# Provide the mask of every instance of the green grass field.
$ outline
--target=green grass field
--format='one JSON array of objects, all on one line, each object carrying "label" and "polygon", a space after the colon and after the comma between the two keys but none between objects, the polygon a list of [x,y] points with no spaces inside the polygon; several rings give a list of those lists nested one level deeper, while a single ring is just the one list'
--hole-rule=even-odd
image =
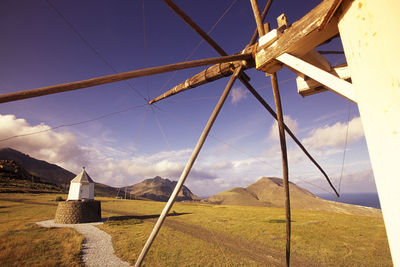
[{"label": "green grass field", "polygon": [[54,201],[57,195],[53,194],[0,194],[0,266],[82,266],[80,256],[81,245],[83,241],[83,237],[74,230],[67,228],[57,228],[49,229],[40,227],[35,224],[36,222],[53,218],[58,204]]},{"label": "green grass field", "polygon": [[[145,260],[145,266],[280,266],[284,264],[285,231],[284,210],[276,208],[210,205],[190,203],[176,203]],[[392,266],[385,230],[381,216],[361,216],[294,210],[292,218],[292,266]],[[32,222],[53,218],[56,208],[55,195],[0,194],[0,237],[1,245],[0,262],[6,266],[56,266],[60,265],[71,266],[80,265],[78,250],[83,239],[71,229],[41,229]],[[103,218],[110,218],[105,224],[97,226],[111,235],[116,254],[124,260],[134,263],[154,224],[165,203],[147,201],[98,198],[102,203]]]}]

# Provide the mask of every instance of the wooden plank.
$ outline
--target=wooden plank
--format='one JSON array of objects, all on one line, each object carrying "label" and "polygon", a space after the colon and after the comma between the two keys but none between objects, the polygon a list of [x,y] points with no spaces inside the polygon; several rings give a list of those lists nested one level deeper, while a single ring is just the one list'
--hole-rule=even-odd
[{"label": "wooden plank", "polygon": [[259,41],[258,45],[261,46],[268,46],[275,41],[276,41],[281,34],[281,32],[276,29],[272,29],[274,30],[270,31],[266,34],[259,38]]},{"label": "wooden plank", "polygon": [[256,63],[256,68],[264,72],[271,73],[275,72],[283,66],[275,60],[277,57],[284,53],[289,53],[295,56],[299,57],[303,56],[318,45],[338,34],[337,22],[337,18],[335,15],[326,26],[320,31],[317,30],[332,5],[334,0],[324,0],[324,1],[299,20],[295,22],[274,42],[270,45],[265,47],[259,47],[255,57]]},{"label": "wooden plank", "polygon": [[[330,64],[319,52],[314,49],[308,52],[308,53],[301,57],[301,59],[323,70],[330,72],[332,68]],[[304,74],[292,68],[287,66],[290,70],[294,72],[300,77],[306,80],[309,78]]]},{"label": "wooden plank", "polygon": [[[296,78],[297,87],[298,89],[298,93],[304,97],[307,96],[315,94],[329,90],[329,89],[320,83],[308,77],[304,78],[300,76]],[[329,72],[332,74],[338,77],[343,80],[349,81],[351,77],[349,69],[346,65],[341,67],[335,67]]]},{"label": "wooden plank", "polygon": [[353,88],[351,83],[344,81],[330,73],[320,69],[306,62],[287,53],[285,53],[276,58],[279,61],[302,73],[324,85],[336,93],[356,103],[356,99],[354,93]]}]

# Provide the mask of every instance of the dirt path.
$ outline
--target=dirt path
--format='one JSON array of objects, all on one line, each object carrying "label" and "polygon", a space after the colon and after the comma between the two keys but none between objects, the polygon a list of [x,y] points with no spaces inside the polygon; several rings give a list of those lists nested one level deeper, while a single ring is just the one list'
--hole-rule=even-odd
[{"label": "dirt path", "polygon": [[55,224],[53,220],[46,220],[48,221],[37,222],[38,225],[44,227],[70,227],[75,229],[85,237],[85,240],[82,246],[82,259],[85,265],[90,267],[107,266],[131,266],[126,262],[121,260],[114,254],[114,250],[112,244],[110,235],[94,226],[103,223],[93,223],[71,224]]},{"label": "dirt path", "polygon": [[[164,226],[191,236],[198,239],[223,247],[229,250],[233,253],[260,263],[260,265],[265,264],[269,264],[275,266],[285,266],[285,254],[283,250],[278,250],[269,248],[255,241],[244,240],[239,237],[220,232],[212,231],[203,227],[176,221],[168,217],[165,222]],[[291,257],[291,262],[292,266],[322,266],[319,264],[313,263],[306,259],[292,254]],[[157,222],[157,218],[146,218],[146,215],[112,211],[111,210],[103,209],[105,211],[124,216],[141,218],[145,221],[153,223]]]}]

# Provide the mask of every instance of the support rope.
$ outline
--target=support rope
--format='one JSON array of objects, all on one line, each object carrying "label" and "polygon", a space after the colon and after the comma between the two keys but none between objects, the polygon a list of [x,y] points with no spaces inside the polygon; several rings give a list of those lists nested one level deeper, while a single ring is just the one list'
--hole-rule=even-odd
[{"label": "support rope", "polygon": [[[61,12],[51,1],[47,0],[46,1],[47,3],[55,12],[69,27],[83,43],[85,43],[88,48],[106,65],[115,73],[118,73],[116,69],[105,59],[105,57],[100,54],[90,43],[75,27]],[[148,100],[134,87],[129,82],[125,80],[124,82],[134,91],[142,98],[146,101],[147,104]]]},{"label": "support rope", "polygon": [[143,105],[134,106],[121,110],[109,113],[90,119],[73,123],[60,125],[58,126],[47,128],[47,129],[29,133],[25,134],[21,134],[12,136],[6,138],[0,139],[0,143],[11,139],[28,136],[38,134],[57,129],[65,127],[69,127],[78,125],[88,123],[102,119],[108,117],[121,113],[140,108],[147,106],[149,106],[147,104],[143,104]]},{"label": "support rope", "polygon": [[341,187],[341,184],[344,170],[344,166],[346,153],[348,141],[348,135],[350,119],[351,109],[351,102],[349,102],[348,114],[347,119],[347,126],[345,138],[344,147],[342,162],[341,170],[341,174],[340,176],[338,190],[340,194]]}]

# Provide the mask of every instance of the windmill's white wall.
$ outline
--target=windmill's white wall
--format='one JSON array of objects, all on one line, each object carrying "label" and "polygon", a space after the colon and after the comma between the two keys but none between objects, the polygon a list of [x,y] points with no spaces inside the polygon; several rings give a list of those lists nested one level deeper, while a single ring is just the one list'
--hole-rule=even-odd
[{"label": "windmill's white wall", "polygon": [[80,198],[80,190],[81,184],[79,183],[72,183],[71,182],[68,196],[68,200],[79,200]]},{"label": "windmill's white wall", "polygon": [[80,199],[89,199],[89,190],[90,192],[89,188],[90,190],[89,184],[81,184],[80,193]]},{"label": "windmill's white wall", "polygon": [[356,96],[367,143],[375,180],[383,214],[394,266],[400,266],[400,190],[399,167],[400,137],[400,55],[399,51],[400,45],[400,36],[399,32],[400,18],[399,14],[400,6],[400,1],[396,0],[377,1],[373,0],[356,0],[349,3],[338,25],[348,65],[351,72],[353,86]]},{"label": "windmill's white wall", "polygon": [[94,198],[94,183],[87,184],[75,183],[71,183],[68,198],[68,200],[76,200],[89,199],[93,200]]}]

